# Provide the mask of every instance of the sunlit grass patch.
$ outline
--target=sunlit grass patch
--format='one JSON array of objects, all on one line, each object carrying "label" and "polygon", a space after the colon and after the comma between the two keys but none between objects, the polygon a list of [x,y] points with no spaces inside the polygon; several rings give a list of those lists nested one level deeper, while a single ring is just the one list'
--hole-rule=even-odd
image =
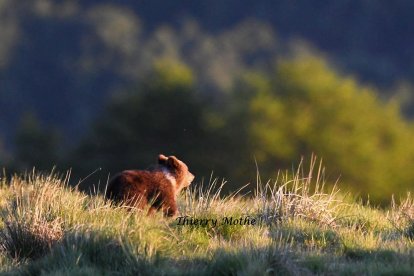
[{"label": "sunlit grass patch", "polygon": [[[308,172],[302,165],[293,173],[281,173],[276,181],[263,184],[258,180],[256,193],[247,196],[239,193],[223,196],[220,191],[225,183],[212,178],[206,184],[196,183],[178,198],[180,213],[178,218],[165,218],[160,212],[148,217],[144,212],[111,205],[101,194],[85,194],[68,185],[69,175],[47,175],[34,173],[14,177],[0,188],[0,193],[6,196],[0,207],[0,272],[31,275],[47,274],[80,275],[98,274],[133,275],[213,275],[285,275],[334,274],[404,273],[411,270],[414,259],[414,242],[411,235],[412,219],[412,200],[410,195],[397,204],[393,201],[391,209],[385,210],[354,202],[345,202],[336,188],[325,188],[322,165],[312,158]],[[179,217],[184,217],[194,221],[180,224]]]},{"label": "sunlit grass patch", "polygon": [[248,244],[243,243],[239,246],[231,247],[224,247],[214,251],[208,264],[202,274],[203,275],[300,275],[307,271],[307,269],[299,266],[295,257],[286,245],[271,241],[265,245],[246,243]]},{"label": "sunlit grass patch", "polygon": [[50,222],[39,220],[28,220],[11,218],[4,221],[4,227],[0,233],[0,237],[2,241],[1,248],[12,257],[17,259],[36,258],[46,255],[50,250],[62,237],[63,233],[59,219]]},{"label": "sunlit grass patch", "polygon": [[326,225],[334,226],[336,222],[337,216],[344,204],[337,196],[339,192],[335,185],[329,192],[325,191],[324,169],[321,162],[317,167],[317,160],[315,156],[311,160],[309,170],[305,171],[302,161],[293,175],[288,172],[279,174],[277,179],[273,183],[269,181],[264,185],[258,176],[256,193],[254,201],[258,214],[268,223],[278,223],[282,221],[296,218],[300,218]]},{"label": "sunlit grass patch", "polygon": [[405,199],[401,199],[399,205],[395,201],[393,197],[392,202],[391,210],[389,215],[389,219],[392,224],[398,232],[409,238],[410,240],[414,240],[414,199],[409,192]]},{"label": "sunlit grass patch", "polygon": [[340,236],[334,229],[327,227],[321,227],[314,223],[303,220],[292,220],[282,225],[271,227],[271,237],[276,240],[282,237],[286,242],[295,247],[304,250],[327,251],[334,253],[340,251],[342,247],[342,241]]},{"label": "sunlit grass patch", "polygon": [[135,273],[144,273],[150,265],[152,256],[144,249],[138,252],[127,244],[124,244],[122,240],[98,232],[84,230],[80,231],[75,231],[67,234],[59,245],[54,247],[50,254],[43,258],[30,263],[19,270],[23,273],[34,275],[38,275],[42,273],[50,273],[52,274],[59,273],[63,267],[77,271],[94,271],[99,274],[114,273],[126,273],[131,275]]}]

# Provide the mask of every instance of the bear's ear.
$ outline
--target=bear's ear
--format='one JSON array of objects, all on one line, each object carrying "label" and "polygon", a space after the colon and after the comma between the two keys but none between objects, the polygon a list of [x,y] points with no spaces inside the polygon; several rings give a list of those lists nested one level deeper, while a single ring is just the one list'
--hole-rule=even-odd
[{"label": "bear's ear", "polygon": [[174,156],[169,156],[167,162],[167,163],[169,166],[169,167],[177,169],[178,167],[179,169],[179,164],[180,166],[178,159]]},{"label": "bear's ear", "polygon": [[163,165],[165,165],[167,160],[169,159],[164,155],[163,154],[159,154],[158,159],[158,164]]}]

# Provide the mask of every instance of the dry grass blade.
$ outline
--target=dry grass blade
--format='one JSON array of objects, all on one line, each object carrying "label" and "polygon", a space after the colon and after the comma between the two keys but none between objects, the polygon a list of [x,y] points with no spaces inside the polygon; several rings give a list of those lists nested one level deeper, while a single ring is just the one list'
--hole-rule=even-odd
[{"label": "dry grass blade", "polygon": [[409,191],[405,199],[400,200],[400,205],[395,202],[394,196],[392,197],[391,206],[391,212],[387,214],[389,220],[398,231],[409,238],[409,239],[414,240],[414,198],[412,197]]},{"label": "dry grass blade", "polygon": [[3,222],[4,226],[0,232],[1,248],[13,258],[21,259],[41,257],[47,253],[53,245],[60,241],[63,235],[62,220],[59,216],[60,208],[58,207],[63,207],[59,199],[62,195],[64,187],[63,188],[62,183],[66,185],[69,178],[67,173],[63,181],[52,173],[48,175],[37,174],[33,172],[22,177],[14,176],[11,180],[9,189],[12,191],[12,195],[7,205],[1,211],[0,218]]},{"label": "dry grass blade", "polygon": [[61,224],[59,220],[55,220],[51,222],[42,221],[42,220],[29,221],[18,218],[10,218],[4,221],[4,227],[2,231],[0,231],[1,247],[5,251],[13,258],[21,259],[36,258],[43,256],[48,253],[53,245],[60,241],[63,235]]},{"label": "dry grass blade", "polygon": [[342,205],[341,201],[337,199],[338,190],[335,185],[329,193],[325,193],[324,169],[320,161],[317,170],[316,178],[312,177],[317,163],[317,159],[314,155],[311,159],[308,173],[306,175],[304,171],[303,159],[292,177],[287,173],[279,173],[276,180],[272,185],[269,181],[264,185],[259,182],[257,186],[255,201],[257,205],[258,212],[267,223],[279,222],[290,218],[301,217],[309,220],[328,225],[334,225],[336,209]]},{"label": "dry grass blade", "polygon": [[223,188],[226,183],[224,180],[219,184],[217,177],[214,180],[212,175],[211,175],[207,185],[205,186],[203,181],[199,184],[194,185],[186,190],[185,199],[185,206],[183,206],[184,210],[183,211],[188,214],[199,213],[207,212],[217,203],[222,201],[224,199],[220,199],[220,195]]}]

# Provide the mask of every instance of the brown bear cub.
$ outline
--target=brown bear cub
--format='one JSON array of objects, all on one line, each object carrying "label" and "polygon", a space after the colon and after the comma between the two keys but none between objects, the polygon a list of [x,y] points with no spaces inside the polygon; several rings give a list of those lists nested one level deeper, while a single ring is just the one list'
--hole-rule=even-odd
[{"label": "brown bear cub", "polygon": [[176,197],[181,190],[190,185],[194,178],[193,174],[189,172],[187,165],[173,156],[166,157],[162,153],[158,157],[158,165],[154,168],[150,170],[126,170],[114,176],[109,183],[107,188],[106,197],[118,203],[128,206],[143,209],[146,205],[150,204],[151,206],[148,212],[149,215],[155,211],[162,210],[165,216],[176,216],[178,212]]}]

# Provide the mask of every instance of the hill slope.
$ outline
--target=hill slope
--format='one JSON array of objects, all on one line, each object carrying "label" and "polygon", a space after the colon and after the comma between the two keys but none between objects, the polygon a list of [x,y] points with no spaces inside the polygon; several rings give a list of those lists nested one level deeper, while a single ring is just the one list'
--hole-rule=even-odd
[{"label": "hill slope", "polygon": [[166,219],[160,216],[148,217],[141,212],[131,212],[119,207],[115,208],[106,203],[102,196],[88,196],[67,187],[68,175],[62,177],[34,174],[12,178],[10,185],[2,179],[0,240],[2,248],[0,255],[1,273],[16,275],[81,275],[97,274],[122,275],[195,274],[252,275],[267,274],[271,275],[352,274],[412,274],[414,270],[414,204],[410,197],[386,211],[355,203],[346,203],[335,189],[328,193],[323,193],[321,171],[311,169],[310,173],[304,176],[300,169],[294,176],[282,176],[275,185],[263,185],[258,181],[256,196],[231,196],[223,198],[219,196],[221,185],[216,181],[211,181],[204,189],[200,183],[180,197],[180,209],[183,216],[176,219]]}]

